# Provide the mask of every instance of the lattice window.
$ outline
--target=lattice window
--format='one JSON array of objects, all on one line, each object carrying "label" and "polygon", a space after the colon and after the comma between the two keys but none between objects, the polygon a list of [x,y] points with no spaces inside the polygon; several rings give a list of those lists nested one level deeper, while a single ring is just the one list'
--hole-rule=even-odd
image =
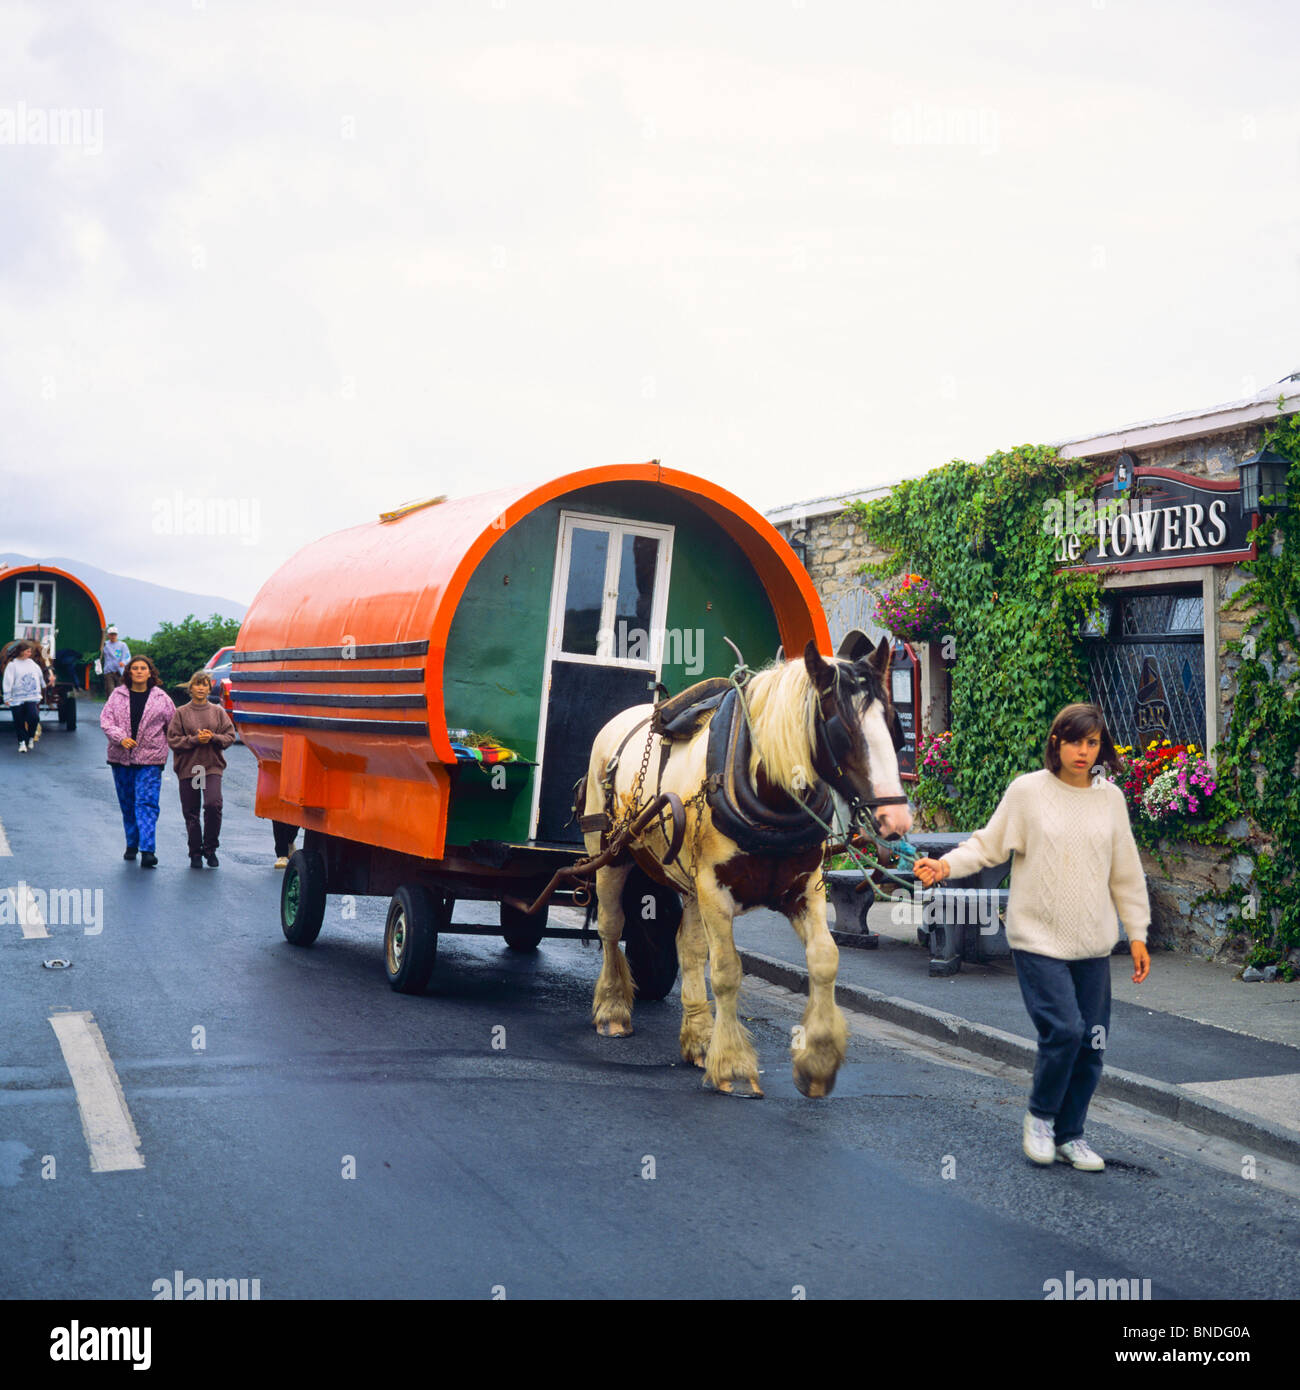
[{"label": "lattice window", "polygon": [[1200,592],[1183,591],[1112,593],[1105,596],[1117,609],[1111,619],[1109,640],[1088,640],[1091,695],[1104,713],[1116,744],[1143,747],[1153,739],[1206,746],[1206,695],[1204,673],[1204,607]]}]

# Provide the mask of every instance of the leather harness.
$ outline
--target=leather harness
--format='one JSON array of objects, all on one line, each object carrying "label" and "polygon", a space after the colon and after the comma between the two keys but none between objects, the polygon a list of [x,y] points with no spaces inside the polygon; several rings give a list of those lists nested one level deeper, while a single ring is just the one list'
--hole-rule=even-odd
[{"label": "leather harness", "polygon": [[[562,883],[574,884],[574,904],[590,903],[591,882],[599,867],[626,862],[629,844],[656,823],[669,844],[661,863],[666,867],[677,858],[685,834],[685,810],[679,795],[659,791],[672,742],[691,739],[706,715],[712,720],[706,752],[706,779],[691,801],[707,799],[715,824],[747,853],[788,854],[823,843],[831,827],[824,821],[832,806],[827,783],[848,802],[854,822],[869,830],[870,806],[906,803],[907,797],[860,797],[848,784],[841,764],[855,743],[839,705],[828,719],[818,709],[814,765],[822,780],[799,801],[787,794],[788,812],[762,804],[749,778],[750,743],[747,716],[735,719],[737,705],[743,702],[743,681],[712,677],[663,702],[628,731],[602,771],[605,810],[584,815],[586,775],[575,784],[573,808],[582,833],[601,832],[601,852],[557,872],[532,905],[505,895],[502,899],[530,916],[538,912]],[[615,778],[621,755],[633,737],[649,724],[650,728],[632,793],[632,807],[627,818],[615,827],[613,812]],[[661,744],[655,796],[646,806],[636,809],[656,736]],[[853,683],[866,685],[874,698],[884,698],[871,671],[851,654]],[[901,724],[895,712],[890,728],[896,750],[902,743]],[[663,827],[665,811],[671,818],[671,832]],[[847,638],[843,652],[861,633]],[[837,668],[836,683],[847,673]]]},{"label": "leather harness", "polygon": [[[802,802],[788,797],[789,809],[772,808],[761,801],[749,775],[751,744],[748,724],[743,714],[737,719],[738,692],[732,688],[721,701],[710,723],[706,759],[706,795],[715,826],[748,853],[775,855],[794,854],[821,844],[827,836],[821,823],[828,819],[832,810],[831,792],[823,783],[811,787]],[[815,821],[807,812],[811,810],[819,817]]]},{"label": "leather harness", "polygon": [[[848,783],[842,765],[855,743],[839,705],[829,718],[818,712],[814,764],[820,778],[800,799],[785,793],[789,808],[772,807],[761,800],[749,776],[751,740],[744,709],[737,719],[743,689],[725,678],[711,678],[656,706],[652,713],[630,728],[601,772],[606,805],[602,811],[585,815],[585,776],[575,786],[574,809],[581,832],[599,831],[606,847],[614,824],[614,780],[625,748],[640,731],[651,726],[632,800],[637,802],[656,736],[661,744],[654,802],[659,814],[649,817],[649,824],[670,812],[672,828],[664,831],[669,850],[661,862],[669,866],[679,853],[685,832],[684,808],[677,795],[659,791],[672,742],[690,740],[706,717],[710,718],[704,791],[715,825],[748,854],[787,855],[802,852],[824,842],[833,807],[832,790],[840,794],[858,816],[866,806],[906,803],[906,796],[861,798]],[[890,729],[896,748],[901,741],[901,728],[895,716]],[[866,671],[854,671],[857,678],[866,679]]]}]

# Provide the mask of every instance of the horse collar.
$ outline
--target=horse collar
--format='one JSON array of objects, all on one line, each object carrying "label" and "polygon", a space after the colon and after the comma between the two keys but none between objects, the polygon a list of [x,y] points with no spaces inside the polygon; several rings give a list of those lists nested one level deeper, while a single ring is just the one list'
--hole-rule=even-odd
[{"label": "horse collar", "polygon": [[822,823],[828,820],[833,806],[828,789],[819,783],[805,802],[793,802],[788,810],[775,809],[762,803],[749,777],[748,767],[751,749],[748,725],[744,713],[737,717],[738,694],[733,689],[723,698],[711,721],[706,756],[706,795],[715,826],[748,853],[770,855],[791,855],[821,844],[827,836]]}]

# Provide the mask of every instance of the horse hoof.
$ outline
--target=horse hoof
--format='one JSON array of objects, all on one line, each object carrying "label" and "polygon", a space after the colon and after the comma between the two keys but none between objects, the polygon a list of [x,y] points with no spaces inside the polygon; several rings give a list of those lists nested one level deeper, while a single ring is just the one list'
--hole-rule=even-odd
[{"label": "horse hoof", "polygon": [[764,1094],[757,1082],[743,1078],[733,1081],[729,1080],[718,1083],[711,1083],[706,1076],[703,1084],[705,1089],[737,1098],[763,1098]]},{"label": "horse hoof", "polygon": [[630,1036],[635,1032],[631,1024],[623,1024],[611,1021],[596,1024],[596,1032],[602,1036],[618,1038]]},{"label": "horse hoof", "polygon": [[834,1086],[834,1077],[824,1080],[815,1080],[796,1071],[793,1078],[797,1088],[804,1097],[815,1099],[828,1097]]}]

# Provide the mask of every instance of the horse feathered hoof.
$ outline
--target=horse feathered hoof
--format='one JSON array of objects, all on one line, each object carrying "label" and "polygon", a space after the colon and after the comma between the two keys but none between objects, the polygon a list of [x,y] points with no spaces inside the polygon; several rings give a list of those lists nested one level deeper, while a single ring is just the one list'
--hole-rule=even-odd
[{"label": "horse feathered hoof", "polygon": [[622,1023],[611,1020],[606,1020],[595,1025],[597,1033],[602,1036],[619,1038],[633,1035],[634,1029],[630,1023]]},{"label": "horse feathered hoof", "polygon": [[834,1075],[828,1078],[820,1080],[809,1077],[796,1069],[793,1074],[795,1085],[802,1095],[808,1098],[817,1099],[829,1096],[834,1087],[835,1079]]},{"label": "horse feathered hoof", "polygon": [[706,1066],[707,1055],[711,1042],[711,1033],[700,1036],[687,1032],[680,1037],[680,1055],[684,1061],[702,1069]]},{"label": "horse feathered hoof", "polygon": [[711,1082],[706,1075],[703,1083],[704,1089],[737,1098],[763,1098],[764,1094],[757,1082],[746,1078],[736,1078],[716,1083]]}]

